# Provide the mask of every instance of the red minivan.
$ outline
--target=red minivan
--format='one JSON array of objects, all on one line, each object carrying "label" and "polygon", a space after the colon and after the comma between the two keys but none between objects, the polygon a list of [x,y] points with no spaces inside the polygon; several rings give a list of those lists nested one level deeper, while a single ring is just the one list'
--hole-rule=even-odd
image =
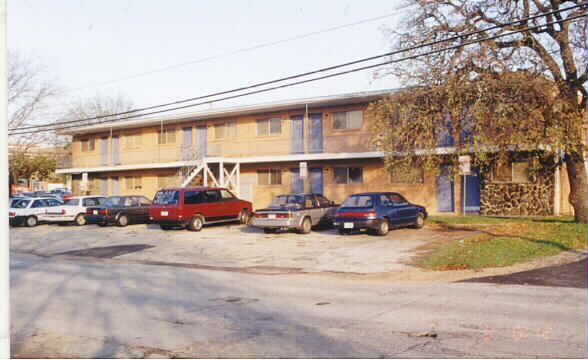
[{"label": "red minivan", "polygon": [[228,190],[224,188],[195,187],[193,188],[178,188],[162,189],[157,192],[151,205],[149,211],[150,220],[154,223],[158,223],[162,229],[167,230],[181,225],[193,231],[200,231],[205,224],[238,221],[244,224],[248,222],[252,211],[252,206],[251,202],[239,199]]}]

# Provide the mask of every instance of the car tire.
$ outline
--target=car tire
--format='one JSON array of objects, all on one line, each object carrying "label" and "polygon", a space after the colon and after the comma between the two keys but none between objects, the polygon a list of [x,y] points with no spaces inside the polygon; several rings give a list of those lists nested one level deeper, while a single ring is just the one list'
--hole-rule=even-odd
[{"label": "car tire", "polygon": [[270,228],[264,228],[263,230],[265,234],[271,234],[276,233],[276,229]]},{"label": "car tire", "polygon": [[380,236],[385,236],[389,231],[389,222],[387,218],[384,218],[379,221],[375,233]]},{"label": "car tire", "polygon": [[98,226],[102,227],[106,227],[108,225],[105,223],[97,223]]},{"label": "car tire", "polygon": [[28,216],[25,221],[25,225],[28,227],[34,227],[38,225],[38,220],[36,216]]},{"label": "car tire", "polygon": [[302,221],[302,222],[298,230],[299,233],[302,234],[306,234],[310,233],[312,227],[312,223],[310,218],[309,217],[305,217]]},{"label": "car tire", "polygon": [[188,230],[193,231],[201,231],[203,227],[204,223],[204,219],[200,215],[196,215],[190,220],[187,226]]},{"label": "car tire", "polygon": [[415,223],[413,227],[417,229],[420,229],[424,227],[425,223],[425,218],[423,213],[422,212],[417,215],[417,217]]},{"label": "car tire", "polygon": [[163,230],[170,230],[174,227],[173,226],[169,225],[166,225],[160,224],[160,228]]},{"label": "car tire", "polygon": [[247,224],[249,223],[250,215],[248,210],[247,209],[243,209],[239,214],[239,222],[242,224]]},{"label": "car tire", "polygon": [[84,214],[78,214],[74,220],[75,224],[79,226],[81,226],[86,225],[86,221],[85,216]]},{"label": "car tire", "polygon": [[117,225],[120,227],[125,227],[129,224],[129,220],[128,216],[123,214],[124,215],[120,215],[117,220]]}]

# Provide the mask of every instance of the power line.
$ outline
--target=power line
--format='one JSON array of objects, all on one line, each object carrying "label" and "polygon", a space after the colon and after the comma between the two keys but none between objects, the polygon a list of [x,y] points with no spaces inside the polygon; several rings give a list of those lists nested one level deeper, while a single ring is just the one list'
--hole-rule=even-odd
[{"label": "power line", "polygon": [[168,66],[140,73],[117,79],[91,85],[78,87],[65,90],[64,92],[70,92],[76,90],[106,85],[122,81],[136,78],[173,69],[217,59],[241,53],[281,44],[292,41],[298,40],[320,34],[358,25],[375,21],[399,14],[396,12],[366,19],[351,23],[336,26],[299,35],[294,36],[280,40],[268,42],[223,53],[199,59]]},{"label": "power line", "polygon": [[[82,124],[85,125],[95,125],[130,119],[172,111],[236,98],[270,91],[302,84],[369,69],[381,66],[417,58],[482,42],[529,31],[535,29],[541,28],[545,26],[566,21],[571,21],[579,18],[586,17],[586,13],[569,18],[555,21],[523,29],[515,30],[490,37],[448,47],[394,60],[352,69],[318,77],[263,89],[198,103],[185,105],[177,107],[115,119],[106,120],[93,124]],[[75,120],[65,122],[34,126],[35,127],[42,127],[59,125],[68,123],[79,122],[112,116],[128,114],[140,110],[133,110],[127,112],[87,119]],[[8,135],[18,135],[36,132],[42,132],[66,129],[81,126],[77,125],[56,127],[49,129],[21,132],[13,133]],[[240,90],[249,89],[282,81],[285,79],[295,79],[303,75],[295,75],[283,79],[270,81],[238,89]],[[483,30],[457,36],[453,38],[432,42],[437,43],[449,41],[455,38],[461,38],[485,31],[490,29]],[[233,92],[238,90],[230,90],[222,92],[192,99],[200,99]],[[351,63],[329,67],[328,69],[333,69],[348,65],[366,61],[368,60],[359,60]],[[392,53],[405,52],[423,47],[425,45],[420,45],[412,48],[400,50]],[[501,25],[502,27],[520,22],[527,21],[532,18],[522,19],[508,24]],[[321,72],[323,69],[304,74],[306,75]],[[179,101],[165,105],[178,104],[186,101]],[[164,106],[164,104],[147,108],[151,109]],[[368,59],[372,60],[383,56],[368,57]],[[32,126],[18,129],[21,130],[32,128]],[[571,7],[571,8],[582,7],[585,5]],[[559,10],[564,11],[571,9],[570,8]],[[550,14],[546,13],[540,16],[546,16]]]}]

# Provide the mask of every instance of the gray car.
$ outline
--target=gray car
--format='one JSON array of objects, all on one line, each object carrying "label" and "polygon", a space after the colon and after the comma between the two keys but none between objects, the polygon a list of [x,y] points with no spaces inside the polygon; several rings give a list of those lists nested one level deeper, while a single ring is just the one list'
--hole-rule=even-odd
[{"label": "gray car", "polygon": [[330,201],[321,194],[307,193],[301,193],[297,194],[286,194],[276,196],[266,208],[255,211],[254,215],[251,221],[250,225],[255,227],[262,228],[265,233],[271,233],[280,230],[289,230],[293,229],[303,234],[309,233],[312,227],[322,225],[327,226],[331,226],[338,206],[332,201]]}]

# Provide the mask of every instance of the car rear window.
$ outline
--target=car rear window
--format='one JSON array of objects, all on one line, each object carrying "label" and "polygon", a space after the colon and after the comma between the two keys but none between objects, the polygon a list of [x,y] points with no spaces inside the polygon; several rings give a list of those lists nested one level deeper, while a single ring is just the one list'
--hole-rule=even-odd
[{"label": "car rear window", "polygon": [[158,205],[169,205],[178,204],[179,202],[179,192],[174,190],[163,190],[165,191],[161,191],[157,192],[153,201],[153,204]]},{"label": "car rear window", "polygon": [[280,195],[275,197],[274,197],[269,206],[274,206],[293,205],[297,205],[302,206],[304,202],[304,198],[302,196],[296,195]]},{"label": "car rear window", "polygon": [[351,196],[345,200],[341,206],[344,207],[371,207],[373,203],[372,202],[372,197],[368,195],[360,195],[356,196]]}]

